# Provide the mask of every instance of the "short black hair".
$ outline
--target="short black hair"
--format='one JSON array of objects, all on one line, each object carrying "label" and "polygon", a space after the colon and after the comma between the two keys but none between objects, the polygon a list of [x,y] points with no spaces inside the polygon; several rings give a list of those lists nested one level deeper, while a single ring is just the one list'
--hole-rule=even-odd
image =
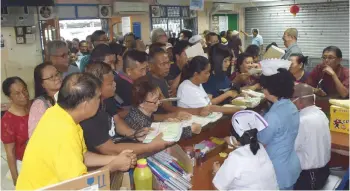
[{"label": "short black hair", "polygon": [[93,63],[89,63],[85,68],[85,72],[93,75],[98,78],[102,83],[103,81],[103,76],[112,72],[113,72],[111,66],[106,63],[102,62],[91,62]]},{"label": "short black hair", "polygon": [[79,42],[79,47],[82,46],[83,43],[87,43],[87,41],[85,40],[83,40]]},{"label": "short black hair", "polygon": [[260,52],[260,50],[259,46],[258,46],[254,44],[250,45],[246,48],[245,53],[246,53],[254,57],[259,56]]},{"label": "short black hair", "polygon": [[78,38],[73,38],[72,42],[73,41],[77,41],[79,43],[80,42]]},{"label": "short black hair", "polygon": [[181,34],[181,33],[186,37],[189,39],[193,36],[193,33],[191,31],[187,30],[183,30],[179,33]]},{"label": "short black hair", "polygon": [[143,63],[147,61],[148,60],[148,56],[147,53],[141,51],[135,50],[130,50],[126,52],[123,57],[123,71],[126,72],[126,69],[132,67],[136,62]]},{"label": "short black hair", "polygon": [[205,37],[206,41],[208,41],[210,37],[215,36],[217,36],[220,42],[220,38],[219,35],[213,32],[209,32]]},{"label": "short black hair", "polygon": [[10,93],[10,89],[12,85],[13,84],[17,82],[18,82],[22,83],[27,89],[27,84],[19,77],[15,76],[13,77],[9,77],[4,80],[2,84],[2,90],[4,94],[8,97],[10,97],[11,91]]},{"label": "short black hair", "polygon": [[105,57],[109,55],[113,55],[114,54],[112,50],[109,45],[105,44],[100,44],[98,45],[92,50],[90,60],[92,62],[100,61],[104,61]]},{"label": "short black hair", "polygon": [[62,85],[59,91],[58,97],[57,104],[64,109],[74,109],[81,103],[85,101],[93,99],[96,95],[96,90],[101,88],[101,81],[96,77],[91,74],[87,73],[74,73],[69,75],[63,80]]},{"label": "short black hair", "polygon": [[149,47],[149,53],[155,50],[166,46],[167,45],[159,42],[154,42],[156,43],[152,43]]},{"label": "short black hair", "polygon": [[240,73],[241,71],[240,72],[240,67],[243,63],[246,58],[251,57],[253,58],[253,56],[249,54],[244,52],[244,53],[239,54],[237,58],[235,69],[236,72]]},{"label": "short black hair", "polygon": [[260,83],[263,88],[268,90],[268,92],[272,95],[276,96],[278,99],[283,98],[287,99],[292,98],[294,91],[294,83],[295,79],[293,75],[287,70],[283,68],[278,68],[278,73],[273,75],[269,76],[262,75],[260,78]]},{"label": "short black hair", "polygon": [[110,43],[109,45],[113,53],[117,55],[122,56],[126,49],[127,48],[122,45],[114,42]]},{"label": "short black hair", "polygon": [[79,51],[77,48],[73,47],[69,50],[70,52],[71,53],[77,54]]},{"label": "short black hair", "polygon": [[99,37],[106,34],[106,32],[102,30],[96,30],[91,36],[91,42],[94,43],[94,42],[99,40]]},{"label": "short black hair", "polygon": [[164,49],[159,47],[155,47],[155,48],[149,50],[149,59],[150,63],[153,63],[153,60],[156,55],[161,54],[165,54],[167,53]]},{"label": "short black hair", "polygon": [[292,53],[290,56],[290,57],[295,56],[297,57],[297,61],[299,65],[300,64],[302,63],[302,68],[306,67],[304,66],[308,64],[308,56],[304,56],[303,54],[299,53]]},{"label": "short black hair", "polygon": [[177,42],[173,48],[172,52],[173,54],[173,60],[176,61],[176,55],[179,55],[183,53],[181,52],[184,52],[189,45],[190,47],[190,43],[187,41],[181,41]]},{"label": "short black hair", "polygon": [[334,46],[329,46],[327,47],[323,50],[322,55],[327,51],[327,52],[331,51],[336,53],[336,55],[338,58],[342,58],[342,52],[338,47]]},{"label": "short black hair", "polygon": [[190,79],[196,72],[199,73],[205,70],[209,64],[209,60],[206,58],[202,56],[195,56],[189,63],[184,66],[183,70],[182,70],[180,83],[184,81],[185,80]]},{"label": "short black hair", "polygon": [[258,29],[253,29],[252,32],[255,33],[253,32],[258,33],[259,33]]}]

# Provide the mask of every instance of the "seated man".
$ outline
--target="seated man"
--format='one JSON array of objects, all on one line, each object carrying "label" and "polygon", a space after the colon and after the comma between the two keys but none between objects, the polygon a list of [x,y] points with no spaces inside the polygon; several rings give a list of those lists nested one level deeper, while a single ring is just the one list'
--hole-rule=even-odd
[{"label": "seated man", "polygon": [[118,88],[115,89],[115,93],[122,99],[122,103],[121,103],[123,107],[131,106],[131,99],[132,87],[133,81],[134,81],[141,77],[146,75],[146,71],[148,64],[147,59],[148,61],[148,57],[146,53],[135,50],[130,50],[125,53],[123,57],[123,71],[119,73],[119,77],[116,79],[116,83],[118,87]]},{"label": "seated man", "polygon": [[326,96],[326,95],[345,98],[349,97],[349,68],[344,67],[340,64],[342,60],[342,52],[338,47],[332,46],[324,48],[322,57],[323,63],[316,66],[309,75],[308,79],[305,82],[315,88],[315,94],[322,96]]},{"label": "seated man", "polygon": [[[168,55],[163,49],[159,48],[150,52],[150,71],[147,75],[152,83],[160,88],[163,97],[166,98],[176,96],[176,92],[172,92],[165,78],[167,77],[169,73],[170,65]],[[203,115],[205,116],[209,114],[209,107],[197,108],[182,108],[174,106],[173,106],[171,102],[164,102],[158,109],[157,113],[164,113],[184,111],[190,113],[194,115]],[[165,120],[167,118],[165,118],[161,120]]]},{"label": "seated man", "polygon": [[331,152],[331,138],[329,128],[329,121],[327,117],[321,109],[314,105],[315,101],[315,96],[313,93],[313,88],[306,84],[296,84],[294,94],[292,100],[300,112],[300,121],[298,134],[295,143],[295,149],[301,164],[302,171],[295,185],[294,189],[299,190],[315,190],[322,189],[326,182],[330,173],[329,168],[327,164],[330,160]]},{"label": "seated man", "polygon": [[118,154],[124,150],[127,149],[133,150],[135,154],[140,154],[157,151],[165,148],[169,144],[161,139],[156,139],[152,142],[148,144],[136,143],[117,143],[123,135],[135,141],[142,141],[147,131],[136,131],[128,127],[123,120],[115,113],[106,110],[106,99],[114,96],[115,88],[116,85],[114,81],[112,68],[108,64],[101,62],[94,62],[96,63],[91,63],[86,66],[86,72],[91,74],[100,79],[102,83],[101,94],[101,99],[99,103],[99,108],[96,115],[89,119],[82,121],[81,125],[84,131],[84,137],[88,150],[90,151],[108,155]]},{"label": "seated man", "polygon": [[101,82],[95,77],[89,74],[73,74],[66,77],[59,92],[56,105],[48,109],[39,122],[36,129],[36,133],[33,135],[28,143],[24,156],[21,172],[19,175],[16,187],[17,190],[34,190],[80,176],[87,173],[87,167],[98,167],[103,166],[111,171],[120,170],[125,171],[132,167],[136,163],[136,158],[132,151],[127,151],[117,156],[109,155],[101,155],[92,153],[86,150],[86,146],[83,136],[83,132],[79,123],[95,115],[97,111],[100,100],[101,90]]}]

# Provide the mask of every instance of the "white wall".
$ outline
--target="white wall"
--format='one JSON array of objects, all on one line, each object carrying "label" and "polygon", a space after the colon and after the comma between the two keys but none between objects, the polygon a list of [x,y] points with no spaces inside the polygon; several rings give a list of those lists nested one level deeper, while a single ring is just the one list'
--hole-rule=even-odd
[{"label": "white wall", "polygon": [[[1,27],[1,33],[5,41],[5,47],[1,49],[1,82],[3,82],[7,77],[16,76],[20,77],[27,83],[30,94],[33,99],[34,93],[34,88],[33,75],[34,67],[42,62],[42,51],[40,43],[40,39],[39,32],[38,23],[36,20],[36,41],[32,44],[16,44],[15,31],[14,27]],[[1,93],[1,103],[7,103],[8,101],[7,97]],[[37,18],[37,16],[34,17]]]}]

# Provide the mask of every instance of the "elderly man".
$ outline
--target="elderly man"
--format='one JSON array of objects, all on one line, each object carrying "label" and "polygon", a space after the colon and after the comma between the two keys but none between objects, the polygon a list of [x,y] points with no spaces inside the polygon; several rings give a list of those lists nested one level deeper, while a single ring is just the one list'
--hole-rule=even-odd
[{"label": "elderly man", "polygon": [[302,54],[302,52],[298,45],[297,46],[298,30],[295,28],[288,28],[284,33],[283,38],[284,44],[287,49],[286,48],[286,52],[282,58],[283,59],[288,60],[291,55],[294,54]]},{"label": "elderly man", "polygon": [[329,95],[327,96],[336,97],[347,98],[349,95],[349,69],[341,65],[342,57],[342,52],[338,47],[332,46],[324,48],[322,58],[323,62],[315,67],[309,75],[308,79],[305,82],[315,88],[314,90],[316,95],[322,96]]},{"label": "elderly man", "polygon": [[162,28],[155,28],[157,29],[153,29],[151,33],[151,42],[154,43],[158,42],[161,43],[165,45],[168,43],[168,38],[165,32]]},{"label": "elderly man", "polygon": [[33,135],[28,143],[23,160],[22,168],[16,186],[16,190],[34,190],[70,179],[75,178],[87,173],[87,167],[101,167],[106,168],[112,171],[120,170],[125,171],[134,166],[137,157],[130,151],[125,151],[116,156],[108,155],[100,155],[87,151],[83,135],[83,131],[79,123],[94,116],[98,109],[100,101],[101,91],[101,83],[98,78],[86,73],[70,74],[63,82],[58,97],[56,105],[48,109],[39,122]]},{"label": "elderly man", "polygon": [[80,72],[80,70],[75,66],[69,64],[69,57],[67,44],[63,41],[59,40],[55,40],[48,43],[47,46],[48,51],[47,51],[49,59],[52,63],[57,69],[58,71],[62,73],[62,77],[64,78],[68,75],[74,73]]},{"label": "elderly man", "polygon": [[294,94],[292,100],[300,112],[300,121],[298,134],[295,143],[295,149],[301,164],[302,171],[295,185],[294,189],[301,190],[311,190],[322,189],[326,182],[330,173],[327,163],[329,162],[331,153],[331,138],[329,128],[329,120],[322,110],[315,105],[315,96],[313,93],[313,88],[306,84],[296,84]]}]

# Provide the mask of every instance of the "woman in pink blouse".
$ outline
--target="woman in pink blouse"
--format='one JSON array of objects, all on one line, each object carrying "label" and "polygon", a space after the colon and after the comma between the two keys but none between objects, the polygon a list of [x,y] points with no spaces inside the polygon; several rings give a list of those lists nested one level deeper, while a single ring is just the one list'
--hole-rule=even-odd
[{"label": "woman in pink blouse", "polygon": [[44,114],[47,109],[55,104],[54,94],[58,92],[62,82],[62,78],[60,73],[50,62],[46,62],[36,66],[34,73],[35,96],[36,98],[33,103],[30,109],[29,115],[28,126],[28,134],[30,138],[36,127],[41,118]]}]

